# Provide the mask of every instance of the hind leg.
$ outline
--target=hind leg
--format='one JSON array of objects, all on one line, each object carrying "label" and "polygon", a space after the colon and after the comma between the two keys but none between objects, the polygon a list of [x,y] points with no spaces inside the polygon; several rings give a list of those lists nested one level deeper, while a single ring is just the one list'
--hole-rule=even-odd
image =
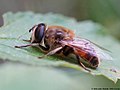
[{"label": "hind leg", "polygon": [[76,57],[80,66],[84,69],[89,72],[91,72],[91,70],[87,68],[85,67],[87,66],[83,66],[85,65],[81,62],[80,57],[80,56],[76,54]]}]

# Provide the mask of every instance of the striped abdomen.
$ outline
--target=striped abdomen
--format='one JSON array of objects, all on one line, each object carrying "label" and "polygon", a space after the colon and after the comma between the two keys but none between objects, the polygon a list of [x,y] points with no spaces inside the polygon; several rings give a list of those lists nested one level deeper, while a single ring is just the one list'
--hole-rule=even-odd
[{"label": "striped abdomen", "polygon": [[87,62],[89,63],[91,67],[96,68],[97,68],[99,64],[99,60],[96,54],[94,53],[87,52],[83,50],[79,50],[81,49],[77,50],[77,52],[81,58],[82,58]]}]

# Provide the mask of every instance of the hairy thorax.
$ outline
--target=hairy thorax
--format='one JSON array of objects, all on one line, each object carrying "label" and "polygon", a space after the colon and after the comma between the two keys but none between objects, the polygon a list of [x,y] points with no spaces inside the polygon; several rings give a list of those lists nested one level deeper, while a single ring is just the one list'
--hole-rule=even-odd
[{"label": "hairy thorax", "polygon": [[49,26],[46,32],[45,33],[45,44],[49,46],[50,48],[50,50],[52,50],[56,48],[61,46],[60,41],[63,40],[72,40],[74,36],[74,33],[70,30],[66,28],[59,26]]}]

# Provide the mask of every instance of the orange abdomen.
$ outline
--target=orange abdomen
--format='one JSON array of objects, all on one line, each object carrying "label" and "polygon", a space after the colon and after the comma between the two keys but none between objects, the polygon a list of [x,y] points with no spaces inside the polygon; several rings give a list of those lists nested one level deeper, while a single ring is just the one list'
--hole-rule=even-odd
[{"label": "orange abdomen", "polygon": [[92,53],[86,52],[82,50],[77,50],[78,55],[86,61],[86,62],[90,63],[91,66],[95,68],[98,67],[99,61],[97,55],[96,55]]}]

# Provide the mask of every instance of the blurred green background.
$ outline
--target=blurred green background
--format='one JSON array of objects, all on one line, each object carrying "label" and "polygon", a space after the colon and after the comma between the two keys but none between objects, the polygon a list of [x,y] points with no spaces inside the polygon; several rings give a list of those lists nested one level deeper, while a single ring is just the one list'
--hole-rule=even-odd
[{"label": "blurred green background", "polygon": [[43,13],[51,12],[58,13],[62,14],[67,16],[74,17],[79,21],[84,20],[92,20],[96,22],[100,23],[106,27],[108,28],[107,31],[107,32],[120,40],[120,9],[120,0],[0,0],[0,25],[3,25],[2,14],[3,14],[9,11],[15,12],[22,11],[31,11]]}]

